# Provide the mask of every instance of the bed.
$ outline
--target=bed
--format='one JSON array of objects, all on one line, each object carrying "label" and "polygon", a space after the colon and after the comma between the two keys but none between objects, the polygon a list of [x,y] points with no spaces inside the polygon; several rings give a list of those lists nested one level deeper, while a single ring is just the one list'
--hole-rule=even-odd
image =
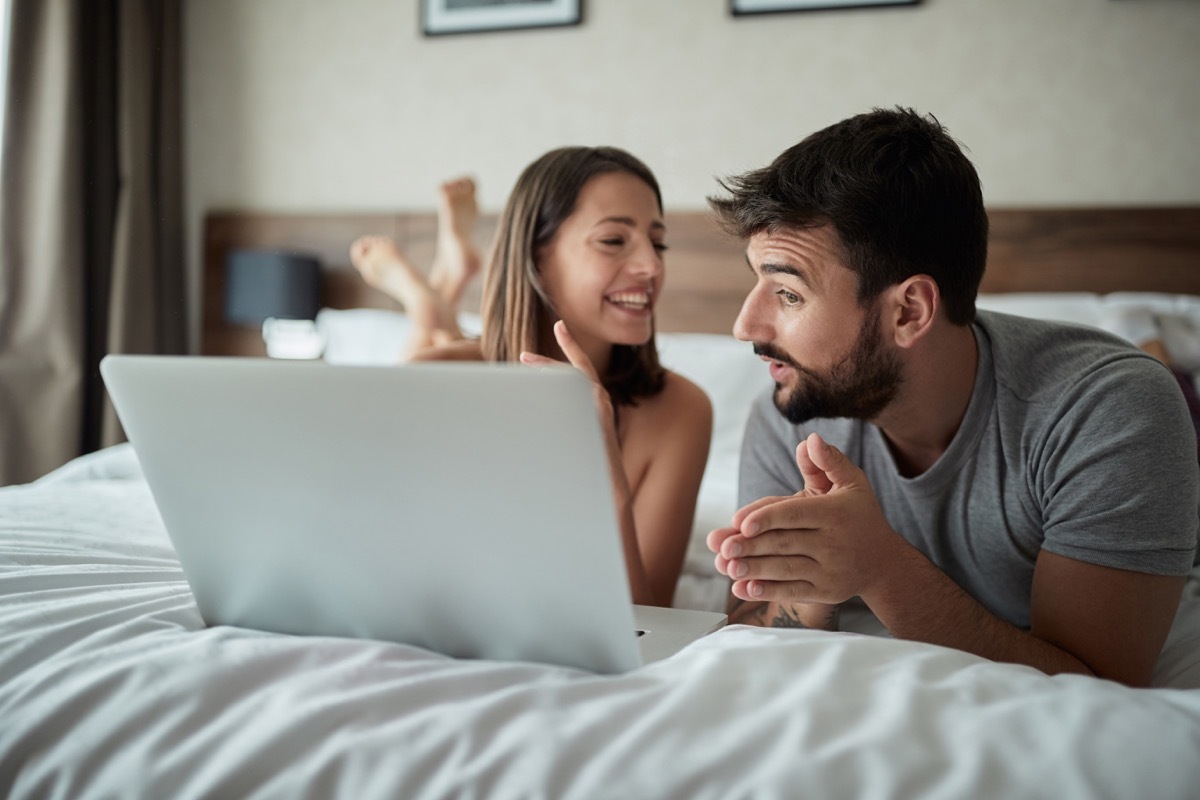
[{"label": "bed", "polygon": [[[681,798],[793,797],[1200,798],[1200,575],[1193,575],[1150,689],[1136,690],[1084,676],[1049,677],[1027,667],[994,663],[953,650],[891,639],[864,610],[847,615],[848,632],[780,631],[731,626],[698,641],[671,658],[618,677],[534,664],[460,661],[404,645],[204,627],[131,448],[121,444],[77,459],[33,483],[0,489],[0,796],[16,798],[193,797],[324,798],[426,797]],[[1200,208],[1012,210],[992,211],[993,238],[983,307],[1101,325],[1115,308],[1146,308],[1178,322],[1175,336],[1200,329]],[[740,429],[752,397],[767,387],[762,364],[726,333],[750,279],[737,244],[724,239],[703,213],[668,216],[672,248],[659,337],[663,361],[709,391],[716,414],[713,444],[676,605],[720,609],[726,590],[701,539],[734,510]],[[287,247],[320,256],[325,284],[319,321],[329,361],[386,363],[406,324],[399,311],[361,287],[343,254],[357,232],[389,232],[424,262],[432,245],[432,215],[290,215],[232,212],[209,215],[205,238],[204,353],[261,356],[259,332],[226,325],[221,318],[222,259],[233,247]]]}]

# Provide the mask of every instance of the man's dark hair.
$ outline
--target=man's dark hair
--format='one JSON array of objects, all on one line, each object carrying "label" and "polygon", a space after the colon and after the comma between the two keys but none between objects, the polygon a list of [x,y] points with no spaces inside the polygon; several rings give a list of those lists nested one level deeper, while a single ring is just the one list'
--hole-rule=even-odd
[{"label": "man's dark hair", "polygon": [[818,131],[782,153],[769,166],[720,181],[730,196],[707,199],[725,230],[742,239],[762,231],[811,228],[831,224],[841,240],[847,266],[858,275],[858,302],[864,304],[883,290],[916,274],[927,274],[937,282],[948,318],[955,324],[968,325],[975,317],[975,301],[986,263],[988,222],[977,172],[960,147],[936,118],[900,107],[860,114]]}]

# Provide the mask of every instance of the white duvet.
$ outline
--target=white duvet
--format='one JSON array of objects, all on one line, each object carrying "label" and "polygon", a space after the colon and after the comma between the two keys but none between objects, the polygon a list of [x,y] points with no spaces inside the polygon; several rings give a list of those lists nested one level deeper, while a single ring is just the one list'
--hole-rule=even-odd
[{"label": "white duvet", "polygon": [[[650,798],[1200,798],[1200,689],[1131,689],[1087,677],[1049,677],[1029,668],[991,663],[954,650],[857,634],[727,628],[665,660],[616,678],[539,665],[456,661],[410,647],[354,640],[300,638],[203,626],[131,450],[121,445],[78,460],[33,485],[0,489],[0,796],[14,798],[439,798],[443,797]],[[1199,624],[1178,625],[1156,679],[1181,683],[1196,679]],[[1191,598],[1182,613],[1200,623],[1200,598]]]}]

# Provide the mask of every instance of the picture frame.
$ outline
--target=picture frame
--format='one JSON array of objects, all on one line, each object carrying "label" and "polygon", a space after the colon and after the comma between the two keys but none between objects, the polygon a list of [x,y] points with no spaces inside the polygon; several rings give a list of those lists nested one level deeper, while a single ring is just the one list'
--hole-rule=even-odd
[{"label": "picture frame", "polygon": [[735,16],[744,16],[775,13],[789,12],[894,6],[917,5],[921,0],[730,0],[730,11]]},{"label": "picture frame", "polygon": [[420,0],[422,33],[426,36],[436,36],[579,25],[582,20],[582,0]]}]

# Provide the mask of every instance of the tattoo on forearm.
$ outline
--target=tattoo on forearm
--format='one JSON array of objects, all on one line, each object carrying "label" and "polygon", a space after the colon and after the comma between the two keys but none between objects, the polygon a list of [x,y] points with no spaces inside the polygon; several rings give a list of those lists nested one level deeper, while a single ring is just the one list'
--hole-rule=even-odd
[{"label": "tattoo on forearm", "polygon": [[771,627],[782,628],[808,628],[800,619],[794,608],[790,606],[778,605],[776,614],[771,623]]}]

